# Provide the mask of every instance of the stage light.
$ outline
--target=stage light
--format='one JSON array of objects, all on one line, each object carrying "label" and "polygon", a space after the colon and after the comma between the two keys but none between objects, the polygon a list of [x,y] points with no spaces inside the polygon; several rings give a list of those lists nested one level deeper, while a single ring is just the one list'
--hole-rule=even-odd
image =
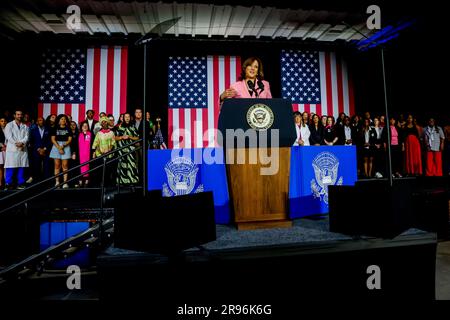
[{"label": "stage light", "polygon": [[391,25],[385,27],[371,36],[358,41],[355,41],[359,51],[366,51],[370,48],[374,48],[380,45],[388,42],[396,38],[400,35],[400,31],[412,26],[417,20],[409,20],[411,21],[402,22],[398,23],[395,27]]}]

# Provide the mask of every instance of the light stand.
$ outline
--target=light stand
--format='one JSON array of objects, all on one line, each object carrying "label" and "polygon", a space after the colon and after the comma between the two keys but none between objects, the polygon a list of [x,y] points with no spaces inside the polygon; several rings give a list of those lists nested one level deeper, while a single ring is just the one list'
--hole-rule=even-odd
[{"label": "light stand", "polygon": [[375,41],[371,40],[364,34],[357,29],[350,25],[345,22],[343,22],[346,26],[352,29],[361,35],[368,40],[370,40],[370,44],[380,45],[381,63],[382,68],[383,88],[384,94],[385,116],[386,117],[385,124],[385,128],[387,128],[387,144],[388,170],[387,175],[388,173],[389,184],[392,188],[393,184],[392,166],[391,151],[391,140],[390,123],[390,119],[388,109],[387,87],[386,80],[385,64],[384,51],[384,46],[379,44]]},{"label": "light stand", "polygon": [[165,33],[177,23],[182,17],[178,17],[176,18],[164,21],[158,24],[147,33],[135,42],[135,46],[143,45],[144,54],[143,55],[144,59],[143,63],[144,67],[143,84],[143,126],[142,167],[142,176],[143,196],[145,197],[147,193],[147,122],[146,118],[147,106],[147,94],[146,90],[147,86],[147,61],[148,45],[152,40],[160,38]]}]

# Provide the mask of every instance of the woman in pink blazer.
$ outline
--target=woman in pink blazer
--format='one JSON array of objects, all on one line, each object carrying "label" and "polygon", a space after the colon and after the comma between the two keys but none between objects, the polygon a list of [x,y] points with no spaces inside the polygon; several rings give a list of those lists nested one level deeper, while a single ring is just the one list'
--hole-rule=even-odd
[{"label": "woman in pink blazer", "polygon": [[[89,130],[89,126],[87,121],[82,123],[80,130],[81,131],[78,138],[79,150],[79,157],[80,163],[88,162],[91,158],[91,133]],[[85,174],[89,170],[89,165],[85,165],[81,167],[81,174],[84,174],[82,177],[81,177],[79,182],[80,186],[83,186],[83,179],[84,181],[84,186],[87,187],[89,183],[89,173]]]},{"label": "woman in pink blazer", "polygon": [[234,83],[220,95],[220,101],[222,102],[228,98],[272,98],[270,90],[270,86],[268,82],[264,80],[264,76],[262,63],[260,59],[256,57],[250,57],[244,61],[240,77],[241,80]]}]

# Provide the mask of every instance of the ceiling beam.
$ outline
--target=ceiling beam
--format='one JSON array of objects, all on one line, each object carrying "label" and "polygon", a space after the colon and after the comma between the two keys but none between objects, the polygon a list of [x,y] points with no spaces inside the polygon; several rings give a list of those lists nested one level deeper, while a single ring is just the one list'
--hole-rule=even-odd
[{"label": "ceiling beam", "polygon": [[14,31],[19,33],[23,31],[23,27],[18,24],[15,20],[13,16],[14,15],[16,15],[10,11],[3,11],[0,16],[1,18],[1,23],[8,28],[12,29]]},{"label": "ceiling beam", "polygon": [[117,15],[118,23],[120,24],[124,34],[127,35],[128,35],[128,32],[126,28],[125,24],[122,19],[121,15]]},{"label": "ceiling beam", "polygon": [[158,10],[157,4],[153,3],[151,4],[149,4],[149,6],[151,9],[151,11],[153,16],[153,20],[155,24],[156,25],[150,26],[150,30],[154,28],[153,27],[157,26],[160,22],[160,20]]},{"label": "ceiling beam", "polygon": [[116,17],[123,31],[122,32],[126,35],[128,35],[128,31],[122,18],[122,15],[119,8],[119,5],[115,3],[111,3],[112,11]]},{"label": "ceiling beam", "polygon": [[13,7],[16,12],[23,20],[25,22],[29,25],[30,25],[33,32],[38,33],[40,32],[40,29],[37,27],[36,27],[35,23],[31,21],[30,23],[29,19],[26,16],[27,13],[23,10],[14,6]]},{"label": "ceiling beam", "polygon": [[217,9],[215,5],[213,5],[211,14],[209,26],[208,33],[208,37],[210,38],[212,37],[212,33],[214,28],[214,26],[216,19],[216,15]]},{"label": "ceiling beam", "polygon": [[[177,2],[174,2],[172,5],[172,12],[173,18],[174,18],[178,17],[178,6]],[[176,37],[179,37],[179,30],[178,21],[174,26],[174,33]]]},{"label": "ceiling beam", "polygon": [[276,9],[272,7],[270,10],[269,14],[267,16],[264,21],[261,25],[256,35],[256,39],[259,39],[264,29],[266,24],[270,21],[271,17],[274,13],[276,10]]},{"label": "ceiling beam", "polygon": [[244,38],[246,34],[248,28],[249,29],[250,27],[250,23],[253,19],[253,14],[258,10],[257,7],[253,6],[245,22],[242,30],[240,36],[240,38]]},{"label": "ceiling beam", "polygon": [[84,15],[81,15],[82,24],[83,22],[89,34],[92,35],[94,34],[93,30],[91,28],[85,18]]},{"label": "ceiling beam", "polygon": [[231,7],[231,11],[227,24],[224,35],[224,38],[227,38],[229,34],[232,25],[232,21],[233,21],[236,14],[236,11],[234,7]]},{"label": "ceiling beam", "polygon": [[105,21],[103,17],[103,16],[100,15],[98,18],[99,22],[104,25],[104,29],[105,29],[108,36],[112,35],[111,34],[111,30],[108,28],[108,24]]},{"label": "ceiling beam", "polygon": [[198,5],[194,4],[192,6],[192,25],[191,23],[192,28],[191,33],[192,37],[195,37],[196,33],[195,32],[196,25],[197,11],[197,6]]},{"label": "ceiling beam", "polygon": [[138,26],[140,30],[141,35],[143,35],[146,33],[145,30],[144,25],[143,23],[139,12],[140,12],[139,8],[136,7],[138,6],[137,2],[134,2],[131,4],[132,6],[133,13],[135,17],[137,22],[138,22]]}]

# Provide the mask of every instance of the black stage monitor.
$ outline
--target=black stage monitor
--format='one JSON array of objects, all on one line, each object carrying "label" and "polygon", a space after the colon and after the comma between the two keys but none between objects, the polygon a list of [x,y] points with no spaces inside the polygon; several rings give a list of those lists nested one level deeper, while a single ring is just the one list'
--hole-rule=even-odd
[{"label": "black stage monitor", "polygon": [[140,193],[120,194],[115,196],[114,246],[118,248],[158,253],[171,254],[215,240],[216,236],[213,196],[212,191],[173,197],[162,197],[160,191],[150,191],[145,199]]}]

